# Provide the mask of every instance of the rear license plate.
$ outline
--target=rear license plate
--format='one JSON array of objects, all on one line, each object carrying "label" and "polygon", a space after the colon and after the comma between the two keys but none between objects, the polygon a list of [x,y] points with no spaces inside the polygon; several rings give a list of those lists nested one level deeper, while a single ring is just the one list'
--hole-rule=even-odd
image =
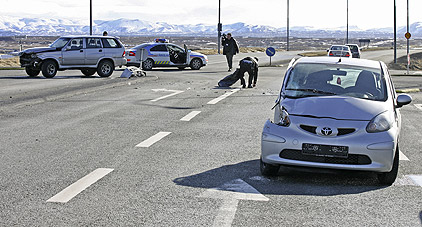
[{"label": "rear license plate", "polygon": [[302,146],[302,154],[307,155],[321,156],[328,157],[338,157],[347,158],[348,156],[348,147],[346,146],[337,146],[329,145],[313,144],[303,143]]}]

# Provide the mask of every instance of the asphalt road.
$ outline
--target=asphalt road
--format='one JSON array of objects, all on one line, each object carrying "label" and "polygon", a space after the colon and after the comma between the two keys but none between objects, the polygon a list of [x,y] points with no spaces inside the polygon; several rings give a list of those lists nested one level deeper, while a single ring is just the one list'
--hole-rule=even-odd
[{"label": "asphalt road", "polygon": [[[224,56],[210,56],[210,64],[198,71],[192,70],[158,69],[147,72],[147,77],[125,79],[119,77],[122,71],[116,71],[110,78],[82,77],[80,71],[63,71],[52,79],[28,78],[22,70],[0,71],[0,159],[0,226],[420,226],[422,222],[422,204],[421,129],[422,93],[412,93],[414,101],[401,109],[403,120],[400,148],[402,153],[398,178],[394,185],[387,187],[378,185],[375,174],[348,172],[314,171],[283,169],[279,176],[270,178],[262,177],[259,171],[260,136],[264,122],[273,115],[272,107],[279,91],[285,67],[261,67],[257,87],[252,89],[239,89],[239,83],[229,89],[216,88],[217,82],[228,74]],[[419,77],[393,77],[396,87],[405,86],[410,79],[420,82]],[[243,56],[235,57],[235,62]]]}]

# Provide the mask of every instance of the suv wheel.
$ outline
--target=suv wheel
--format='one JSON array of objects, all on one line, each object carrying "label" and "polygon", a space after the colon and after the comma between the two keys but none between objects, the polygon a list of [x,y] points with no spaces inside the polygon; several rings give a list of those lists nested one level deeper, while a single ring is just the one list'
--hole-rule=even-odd
[{"label": "suv wheel", "polygon": [[37,69],[27,66],[26,68],[25,66],[25,70],[28,76],[31,77],[35,77],[39,75],[40,71],[41,70]]},{"label": "suv wheel", "polygon": [[153,68],[154,62],[152,59],[146,59],[142,64],[142,68],[145,70],[151,70]]},{"label": "suv wheel", "polygon": [[99,63],[97,70],[98,75],[102,77],[107,77],[111,76],[114,70],[114,66],[112,62],[108,60],[104,60]]},{"label": "suv wheel", "polygon": [[191,69],[195,70],[199,70],[202,66],[202,63],[200,59],[196,58],[192,60],[190,65]]},{"label": "suv wheel", "polygon": [[95,74],[97,70],[95,69],[82,69],[81,72],[86,76],[91,76]]},{"label": "suv wheel", "polygon": [[58,68],[56,62],[52,60],[45,60],[47,61],[43,62],[41,68],[43,76],[47,78],[52,78],[56,75]]}]

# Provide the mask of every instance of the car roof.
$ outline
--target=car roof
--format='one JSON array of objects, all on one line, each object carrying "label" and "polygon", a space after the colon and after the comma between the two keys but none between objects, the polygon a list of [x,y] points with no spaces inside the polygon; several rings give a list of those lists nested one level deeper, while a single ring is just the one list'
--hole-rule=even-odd
[{"label": "car roof", "polygon": [[348,58],[341,58],[341,62],[338,62],[340,58],[336,57],[330,57],[327,56],[323,57],[303,57],[299,59],[294,63],[296,64],[303,63],[324,64],[331,64],[344,65],[361,67],[379,69],[380,67],[380,62],[378,61],[364,59]]}]

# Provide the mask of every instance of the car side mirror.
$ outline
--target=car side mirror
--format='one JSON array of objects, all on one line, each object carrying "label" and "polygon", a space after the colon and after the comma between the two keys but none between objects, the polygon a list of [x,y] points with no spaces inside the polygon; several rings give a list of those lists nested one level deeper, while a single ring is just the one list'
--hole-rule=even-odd
[{"label": "car side mirror", "polygon": [[400,94],[399,96],[398,94],[397,100],[396,98],[397,103],[396,107],[399,108],[410,103],[412,101],[412,97],[410,95],[406,94]]}]

